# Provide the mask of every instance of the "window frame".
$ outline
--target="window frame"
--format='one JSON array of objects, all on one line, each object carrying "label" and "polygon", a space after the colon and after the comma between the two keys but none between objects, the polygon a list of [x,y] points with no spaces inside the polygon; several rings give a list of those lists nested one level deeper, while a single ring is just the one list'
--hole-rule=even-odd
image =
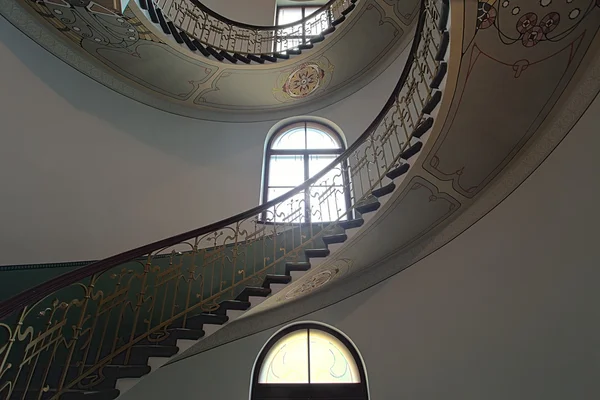
[{"label": "window frame", "polygon": [[[329,400],[369,400],[367,378],[363,361],[358,351],[348,338],[338,331],[327,326],[314,323],[300,323],[286,327],[269,339],[259,354],[254,366],[251,383],[251,400],[287,399],[292,400],[318,399]],[[343,384],[335,383],[281,384],[258,383],[259,377],[265,359],[272,347],[282,338],[292,333],[301,330],[312,330],[325,332],[336,338],[343,344],[353,357],[359,371],[360,383]]]},{"label": "window frame", "polygon": [[[264,169],[262,180],[262,205],[271,200],[268,196],[269,188],[270,165],[271,157],[275,155],[297,155],[303,157],[304,183],[309,179],[310,173],[309,167],[311,155],[334,155],[337,157],[346,151],[346,145],[344,139],[340,133],[328,126],[322,123],[308,120],[301,120],[288,123],[278,128],[267,141],[264,157]],[[309,127],[324,132],[340,143],[340,147],[336,149],[273,149],[273,144],[276,139],[293,129],[304,126],[305,132]],[[347,219],[352,219],[353,213],[351,206],[351,200],[349,170],[347,161],[342,161],[342,181],[346,215]],[[304,196],[305,204],[304,223],[311,223],[310,202],[310,195],[305,191]],[[277,222],[268,222],[264,212],[261,219],[263,223],[279,223]],[[321,222],[334,222],[330,221],[322,220]]]}]

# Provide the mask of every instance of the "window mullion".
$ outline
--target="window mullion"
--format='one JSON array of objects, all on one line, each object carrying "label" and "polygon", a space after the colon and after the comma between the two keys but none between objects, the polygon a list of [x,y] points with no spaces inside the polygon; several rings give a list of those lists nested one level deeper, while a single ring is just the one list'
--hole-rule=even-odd
[{"label": "window mullion", "polygon": [[[305,189],[304,193],[305,201],[305,220],[306,222],[310,222],[311,211],[310,206],[310,186]],[[305,154],[304,157],[304,181],[306,182],[309,178],[309,162],[310,154]]]},{"label": "window mullion", "polygon": [[311,368],[310,345],[310,329],[307,329],[307,349],[308,355],[307,353],[308,359],[307,367],[308,369],[308,382],[310,385],[311,381]]}]

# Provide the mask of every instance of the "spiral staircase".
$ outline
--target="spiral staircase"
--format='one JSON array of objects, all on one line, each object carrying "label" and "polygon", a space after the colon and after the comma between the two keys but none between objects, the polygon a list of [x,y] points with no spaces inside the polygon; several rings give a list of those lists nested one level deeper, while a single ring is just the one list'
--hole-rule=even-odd
[{"label": "spiral staircase", "polygon": [[[411,167],[431,135],[444,93],[450,65],[449,0],[423,0],[408,59],[386,104],[362,135],[331,164],[306,182],[278,198],[222,221],[125,252],[62,275],[2,302],[0,308],[0,397],[11,399],[114,399],[172,357],[181,353],[234,318],[298,279],[332,254],[341,245],[358,232],[398,189],[409,174]],[[336,15],[326,14],[330,30],[298,46],[279,51],[236,52],[203,42],[169,19],[160,7],[151,0],[141,0],[140,5],[150,20],[175,41],[204,56],[228,63],[261,64],[285,60],[325,39],[354,8],[355,0],[340,2]],[[493,16],[482,6],[479,25],[488,23]],[[350,208],[339,207],[338,199],[347,193],[350,197]],[[313,200],[309,209],[305,200],[308,196]]]}]

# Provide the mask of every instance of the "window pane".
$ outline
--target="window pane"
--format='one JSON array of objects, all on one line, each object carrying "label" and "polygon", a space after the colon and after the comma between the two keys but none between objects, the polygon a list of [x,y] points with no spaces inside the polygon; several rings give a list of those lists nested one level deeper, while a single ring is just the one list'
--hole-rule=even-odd
[{"label": "window pane", "polygon": [[309,127],[307,129],[307,149],[340,149],[341,145],[334,137],[322,131]]},{"label": "window pane", "polygon": [[[289,199],[270,208],[266,211],[265,216],[267,222],[294,223],[301,223],[305,222],[305,214],[306,206],[304,193],[303,191]],[[267,201],[271,200],[283,195],[293,189],[293,187],[286,187],[282,188],[268,188],[267,195]]]},{"label": "window pane", "polygon": [[[325,168],[334,161],[337,155],[309,155],[309,178],[311,178]],[[338,164],[338,166],[327,172],[315,185],[322,185],[326,186],[333,185],[344,185],[344,182],[342,176],[341,164]]]},{"label": "window pane", "polygon": [[258,380],[259,383],[309,383],[308,370],[308,345],[307,330],[300,330],[292,333],[284,337],[275,344],[268,352],[262,365]]},{"label": "window pane", "polygon": [[290,130],[277,137],[273,142],[272,149],[306,149],[305,132],[304,127],[298,127]]},{"label": "window pane", "polygon": [[325,332],[311,329],[310,332],[310,383],[361,383],[359,371],[355,360],[351,353],[337,338]]},{"label": "window pane", "polygon": [[283,7],[278,9],[278,25],[285,25],[302,19],[302,7]]},{"label": "window pane", "polygon": [[268,186],[290,186],[294,187],[300,185],[305,181],[304,168],[304,156],[300,155],[273,155],[270,157],[269,168],[269,173]]},{"label": "window pane", "polygon": [[347,210],[344,189],[342,186],[332,186],[330,187],[311,187],[309,194],[311,222],[318,222],[342,220],[348,219],[346,214]]}]

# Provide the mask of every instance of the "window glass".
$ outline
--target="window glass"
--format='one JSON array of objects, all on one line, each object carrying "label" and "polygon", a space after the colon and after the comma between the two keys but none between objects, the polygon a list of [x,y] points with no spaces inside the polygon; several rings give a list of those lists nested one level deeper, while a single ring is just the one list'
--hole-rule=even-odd
[{"label": "window glass", "polygon": [[[292,189],[302,184],[307,180],[327,167],[343,152],[344,146],[340,137],[324,127],[320,129],[316,123],[297,123],[283,129],[272,138],[266,153],[263,193],[263,201],[267,202],[285,194]],[[288,222],[333,221],[346,218],[347,208],[347,198],[344,194],[345,185],[348,185],[347,171],[342,171],[341,165],[327,172],[305,196],[303,192],[286,201],[285,205],[279,204],[278,209],[263,214],[268,222]],[[324,189],[317,194],[317,187]],[[332,186],[336,186],[329,191],[324,190]]]},{"label": "window glass", "polygon": [[290,130],[278,136],[273,142],[272,149],[306,149],[306,136],[304,127],[298,127]]},{"label": "window glass", "polygon": [[265,358],[258,379],[258,383],[309,383],[308,362],[308,330],[300,330],[285,336],[281,339],[270,349]]},{"label": "window glass", "polygon": [[302,7],[282,7],[278,9],[278,25],[284,25],[298,21],[302,19]]},{"label": "window glass", "polygon": [[305,181],[304,166],[304,157],[301,155],[274,155],[270,157],[269,172],[269,187],[295,187],[301,184]]},{"label": "window glass", "polygon": [[306,136],[307,148],[312,149],[336,149],[341,147],[340,143],[332,136],[323,131],[308,127],[306,130]]},{"label": "window glass", "polygon": [[309,349],[310,353],[310,375],[309,379],[311,383],[361,383],[358,367],[354,358],[350,352],[342,342],[334,336],[322,331],[311,329]]}]

